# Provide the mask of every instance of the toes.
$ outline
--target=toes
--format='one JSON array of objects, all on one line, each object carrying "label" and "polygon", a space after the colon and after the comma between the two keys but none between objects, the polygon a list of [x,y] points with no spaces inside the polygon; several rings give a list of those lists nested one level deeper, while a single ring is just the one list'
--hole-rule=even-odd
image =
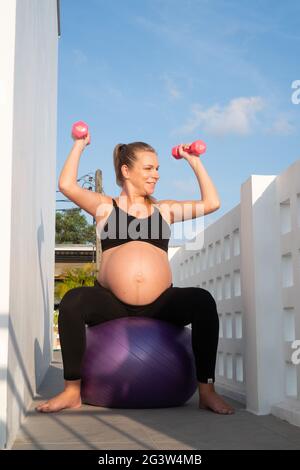
[{"label": "toes", "polygon": [[208,403],[205,404],[200,401],[199,400],[198,407],[201,409],[209,409],[214,412],[216,413],[223,414],[234,414],[235,412],[235,410],[227,405],[223,403],[216,404],[212,404]]},{"label": "toes", "polygon": [[43,412],[48,410],[49,408],[49,404],[47,403],[43,403],[45,404],[42,404],[36,407],[35,409],[40,412]]},{"label": "toes", "polygon": [[234,414],[234,410],[233,409],[225,408],[219,408],[221,409],[215,408],[217,409],[212,410],[220,414]]},{"label": "toes", "polygon": [[46,413],[52,411],[49,409],[51,408],[47,406],[46,408],[46,406],[40,409],[41,412]]},{"label": "toes", "polygon": [[214,411],[220,414],[227,414],[227,410],[225,409],[220,409],[216,408]]}]

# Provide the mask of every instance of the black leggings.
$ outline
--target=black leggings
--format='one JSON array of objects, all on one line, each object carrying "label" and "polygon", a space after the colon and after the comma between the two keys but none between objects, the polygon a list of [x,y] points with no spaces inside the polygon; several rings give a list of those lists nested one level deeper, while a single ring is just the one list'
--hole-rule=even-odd
[{"label": "black leggings", "polygon": [[95,285],[90,287],[81,287],[73,288],[65,294],[60,304],[58,322],[65,380],[77,380],[81,378],[81,365],[86,343],[85,325],[93,326],[112,319],[129,316],[144,316],[164,320],[182,326],[192,324],[192,329],[191,337],[198,381],[202,383],[213,383],[215,379],[215,368],[219,329],[219,320],[215,300],[207,290],[196,287],[173,287],[172,283],[155,301],[146,305],[136,306],[127,304],[118,299],[113,293],[95,281]]}]

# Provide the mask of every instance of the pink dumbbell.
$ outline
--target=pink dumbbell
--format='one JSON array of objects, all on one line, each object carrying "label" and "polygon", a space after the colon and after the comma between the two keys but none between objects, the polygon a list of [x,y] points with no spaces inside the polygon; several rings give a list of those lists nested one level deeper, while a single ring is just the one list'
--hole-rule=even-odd
[{"label": "pink dumbbell", "polygon": [[[202,140],[198,140],[194,142],[191,145],[184,149],[187,153],[197,156],[201,155],[202,154],[206,151],[206,145]],[[179,153],[179,146],[177,146],[172,149],[172,153],[173,157],[177,159],[181,159],[182,158]]]},{"label": "pink dumbbell", "polygon": [[[72,136],[77,139],[79,139],[87,137],[89,131],[88,126],[87,124],[82,121],[77,121],[79,122],[74,123],[72,127]],[[90,136],[87,144],[88,146],[90,143]]]}]

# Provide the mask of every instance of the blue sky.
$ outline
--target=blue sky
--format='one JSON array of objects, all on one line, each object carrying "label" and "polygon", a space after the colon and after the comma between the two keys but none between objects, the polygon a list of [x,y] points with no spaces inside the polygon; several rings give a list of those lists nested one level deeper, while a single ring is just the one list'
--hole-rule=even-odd
[{"label": "blue sky", "polygon": [[[144,140],[157,150],[160,167],[160,179],[154,194],[157,199],[170,199],[183,200],[200,198],[200,190],[195,174],[186,160],[175,160],[171,155],[172,146],[201,139],[207,143],[207,150],[201,159],[220,196],[221,208],[203,219],[206,226],[240,203],[240,186],[253,174],[278,175],[300,157],[300,105],[292,103],[292,81],[300,80],[299,61],[300,38],[299,29],[300,3],[288,0],[284,1],[176,0],[61,0],[61,37],[59,41],[57,179],[73,143],[69,132],[74,121],[83,120],[89,124],[92,141],[81,156],[78,177],[102,169],[105,195],[118,196],[122,190],[115,183],[112,155],[115,144]],[[57,203],[57,208],[74,207],[71,203]],[[93,219],[85,213],[89,222]]]}]

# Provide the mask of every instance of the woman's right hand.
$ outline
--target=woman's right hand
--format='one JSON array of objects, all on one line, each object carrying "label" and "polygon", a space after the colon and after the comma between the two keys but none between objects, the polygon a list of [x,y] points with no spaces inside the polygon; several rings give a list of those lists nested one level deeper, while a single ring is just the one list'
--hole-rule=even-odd
[{"label": "woman's right hand", "polygon": [[71,135],[74,141],[74,145],[78,146],[82,148],[83,151],[88,144],[89,146],[90,140],[90,136],[89,131],[86,137],[78,138],[77,138],[72,135]]}]

